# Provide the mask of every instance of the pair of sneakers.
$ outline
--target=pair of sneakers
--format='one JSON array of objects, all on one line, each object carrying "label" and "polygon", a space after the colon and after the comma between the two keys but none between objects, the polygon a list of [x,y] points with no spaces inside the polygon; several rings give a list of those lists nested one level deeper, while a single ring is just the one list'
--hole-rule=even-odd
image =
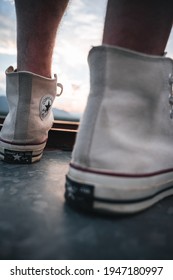
[{"label": "pair of sneakers", "polygon": [[[86,108],[81,121],[66,180],[65,198],[70,204],[90,210],[117,213],[134,213],[145,209],[167,196],[173,195],[173,91],[172,87],[173,81],[173,63],[170,58],[147,55],[121,48],[102,45],[91,49],[88,58],[90,70],[90,92]],[[17,163],[31,163],[37,161],[41,158],[47,139],[48,131],[52,125],[53,119],[51,107],[56,94],[57,80],[56,76],[52,79],[45,78],[28,72],[15,72],[11,67],[6,70],[7,82],[7,97],[9,105],[9,113],[6,118],[0,136],[0,158],[6,162]]]}]

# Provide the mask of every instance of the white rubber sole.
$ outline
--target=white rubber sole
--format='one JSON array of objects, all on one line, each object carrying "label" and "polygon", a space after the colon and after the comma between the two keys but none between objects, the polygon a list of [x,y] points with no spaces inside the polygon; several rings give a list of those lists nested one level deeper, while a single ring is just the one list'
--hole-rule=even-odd
[{"label": "white rubber sole", "polygon": [[0,159],[6,162],[16,164],[30,164],[38,161],[41,159],[46,143],[41,144],[37,145],[15,145],[6,143],[2,141],[0,141]]},{"label": "white rubber sole", "polygon": [[95,172],[77,170],[71,166],[67,175],[66,186],[66,191],[65,196],[67,201],[75,206],[78,206],[90,210],[114,213],[121,214],[130,214],[135,213],[141,211],[150,207],[154,204],[168,196],[173,195],[173,172],[162,173],[156,175],[141,177],[143,176],[135,177],[130,177],[98,174]]}]

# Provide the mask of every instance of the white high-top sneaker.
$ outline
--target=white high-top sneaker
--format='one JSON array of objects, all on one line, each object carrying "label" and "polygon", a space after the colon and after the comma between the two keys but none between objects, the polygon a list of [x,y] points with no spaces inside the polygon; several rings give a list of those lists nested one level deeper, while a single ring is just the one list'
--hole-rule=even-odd
[{"label": "white high-top sneaker", "polygon": [[53,121],[53,116],[51,108],[57,91],[57,79],[56,74],[53,79],[47,78],[28,72],[23,71],[19,72],[14,71],[13,67],[9,67],[6,71],[6,93],[9,106],[9,112],[4,122],[3,127],[0,133],[0,159],[10,163],[32,163],[41,159],[41,157],[48,138],[48,132],[52,125]]},{"label": "white high-top sneaker", "polygon": [[116,47],[104,46],[100,46],[92,49],[89,55],[90,75],[90,82],[91,88],[86,109],[81,123],[67,177],[66,184],[66,200],[72,204],[92,210],[119,213],[133,213],[145,209],[167,196],[173,195],[173,93],[172,89],[173,79],[173,64],[171,59],[163,57],[147,55]]}]

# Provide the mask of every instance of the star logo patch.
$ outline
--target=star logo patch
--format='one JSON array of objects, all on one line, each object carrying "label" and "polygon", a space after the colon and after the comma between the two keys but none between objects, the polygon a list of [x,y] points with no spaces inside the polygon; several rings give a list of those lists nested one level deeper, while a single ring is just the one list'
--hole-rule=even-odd
[{"label": "star logo patch", "polygon": [[32,152],[28,151],[28,152],[15,151],[6,149],[4,151],[4,158],[6,162],[13,163],[17,163],[28,164],[32,162]]},{"label": "star logo patch", "polygon": [[51,96],[47,95],[48,96],[45,96],[41,99],[40,104],[40,117],[43,121],[45,118],[48,114],[52,106],[53,102],[53,98]]}]

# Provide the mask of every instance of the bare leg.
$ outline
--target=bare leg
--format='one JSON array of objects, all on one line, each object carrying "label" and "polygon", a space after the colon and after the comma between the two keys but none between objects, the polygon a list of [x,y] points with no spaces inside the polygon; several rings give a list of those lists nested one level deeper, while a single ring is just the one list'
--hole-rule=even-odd
[{"label": "bare leg", "polygon": [[103,44],[106,44],[118,46],[144,53],[156,55],[162,55],[165,49],[172,25],[173,19],[173,1],[171,0],[166,1],[162,0],[148,0],[144,1],[132,0],[108,0],[107,12],[106,16],[105,23],[103,38]]},{"label": "bare leg", "polygon": [[[48,132],[52,125],[53,120],[52,105],[57,93],[57,76],[51,77],[51,69],[52,55],[58,26],[69,0],[15,0],[17,20],[17,72],[10,66],[6,71],[6,93],[9,106],[9,112],[4,122],[0,135],[0,159],[12,163],[32,163],[40,160],[48,138]],[[32,72],[26,74],[26,71]]]},{"label": "bare leg", "polygon": [[47,77],[51,77],[51,70],[52,56],[55,40],[57,29],[66,7],[68,3],[68,0],[21,0],[15,0],[16,11],[17,19],[17,70],[19,71],[23,70],[28,71]]}]

